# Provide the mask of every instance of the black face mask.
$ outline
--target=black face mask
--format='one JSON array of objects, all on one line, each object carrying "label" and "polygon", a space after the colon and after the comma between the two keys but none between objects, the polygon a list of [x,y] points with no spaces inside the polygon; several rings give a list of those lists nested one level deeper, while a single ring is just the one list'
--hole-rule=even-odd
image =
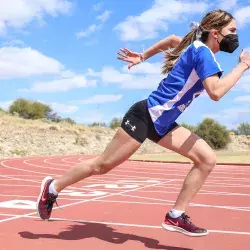
[{"label": "black face mask", "polygon": [[238,36],[237,34],[229,34],[225,36],[224,35],[220,33],[223,37],[223,38],[220,43],[218,42],[220,47],[220,51],[229,52],[227,53],[232,53],[237,49],[239,45],[239,41]]}]

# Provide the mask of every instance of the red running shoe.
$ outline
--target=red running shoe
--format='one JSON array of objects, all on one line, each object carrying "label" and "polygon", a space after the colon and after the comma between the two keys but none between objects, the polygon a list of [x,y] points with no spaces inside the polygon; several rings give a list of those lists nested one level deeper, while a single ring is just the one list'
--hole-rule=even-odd
[{"label": "red running shoe", "polygon": [[49,187],[52,181],[53,181],[52,177],[46,177],[43,181],[41,185],[41,191],[39,196],[37,200],[37,211],[41,219],[46,220],[47,220],[50,218],[53,206],[56,201],[56,198],[59,196],[49,193]]},{"label": "red running shoe", "polygon": [[196,226],[189,220],[191,218],[183,213],[180,217],[175,218],[171,218],[169,214],[166,214],[166,216],[164,222],[162,223],[162,227],[168,231],[179,232],[189,236],[204,236],[208,235],[208,231],[205,229],[200,228]]}]

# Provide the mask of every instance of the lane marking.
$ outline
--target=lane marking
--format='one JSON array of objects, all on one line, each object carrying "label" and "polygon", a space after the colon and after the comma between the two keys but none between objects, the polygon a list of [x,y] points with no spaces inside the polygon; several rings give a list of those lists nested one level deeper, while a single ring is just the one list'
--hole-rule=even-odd
[{"label": "lane marking", "polygon": [[[105,198],[130,192],[139,190],[145,188],[152,187],[161,184],[173,181],[175,180],[169,180],[167,181],[158,183],[147,185],[133,189],[124,191],[118,193],[114,193],[98,197],[82,201],[71,203],[64,205],[60,206],[61,208],[66,207],[67,207],[84,203],[91,201],[96,200],[100,198]],[[22,218],[22,217],[32,215],[37,214],[37,212],[34,212],[30,213],[18,216],[14,216],[14,217],[2,220],[0,220],[0,223],[17,219]],[[59,207],[55,207],[54,210],[59,209]]]},{"label": "lane marking", "polygon": [[[131,224],[125,223],[109,222],[101,221],[83,220],[66,219],[62,218],[51,218],[51,220],[60,221],[84,223],[96,223],[100,224],[117,226],[132,227],[143,228],[162,229],[162,227],[160,226],[147,225],[139,224]],[[227,234],[246,235],[250,235],[250,232],[231,231],[219,230],[207,230],[211,233],[218,233]],[[34,216],[26,216],[24,217],[35,219],[39,218],[40,217]]]},{"label": "lane marking", "polygon": [[[205,207],[218,208],[232,210],[241,211],[250,212],[250,207],[241,207],[225,206],[220,206],[205,204],[193,203],[189,203],[189,206],[201,207]],[[141,199],[145,199],[157,201],[168,202],[175,202],[175,200],[167,200],[152,198],[140,196],[124,194],[119,194],[122,196],[136,198]],[[100,199],[102,198],[101,196]]]}]

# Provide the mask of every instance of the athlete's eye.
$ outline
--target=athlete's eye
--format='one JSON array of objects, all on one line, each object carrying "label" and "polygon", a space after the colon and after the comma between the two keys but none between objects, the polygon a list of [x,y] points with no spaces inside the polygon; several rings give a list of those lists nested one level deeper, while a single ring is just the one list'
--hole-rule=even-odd
[{"label": "athlete's eye", "polygon": [[235,28],[230,28],[230,30],[232,33],[236,33],[237,29]]}]

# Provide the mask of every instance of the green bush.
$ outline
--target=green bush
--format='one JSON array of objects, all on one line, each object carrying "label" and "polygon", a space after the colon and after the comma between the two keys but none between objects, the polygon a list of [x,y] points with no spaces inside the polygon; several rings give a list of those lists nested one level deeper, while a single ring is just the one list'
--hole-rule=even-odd
[{"label": "green bush", "polygon": [[6,114],[8,113],[4,110],[5,109],[0,108],[0,117],[5,115]]},{"label": "green bush", "polygon": [[30,113],[31,113],[31,106],[29,101],[21,98],[18,99],[12,103],[10,107],[9,106],[9,111],[11,114],[18,113],[20,117],[27,118],[28,118]]},{"label": "green bush", "polygon": [[248,123],[242,123],[237,127],[237,131],[239,135],[250,135],[250,124]]},{"label": "green bush", "polygon": [[98,126],[103,127],[107,127],[107,124],[104,122],[94,122],[90,124],[87,126],[92,127],[100,127]]},{"label": "green bush", "polygon": [[52,111],[51,107],[48,105],[41,103],[37,101],[31,101],[21,98],[19,98],[13,102],[9,108],[9,112],[12,114],[18,113],[20,117],[27,119],[38,119],[47,118],[50,114]]},{"label": "green bush", "polygon": [[62,118],[60,122],[62,122],[67,123],[73,125],[77,123],[72,119],[68,117],[69,118]]},{"label": "green bush", "polygon": [[46,116],[47,119],[53,122],[54,122],[58,123],[62,121],[62,119],[55,111],[54,113],[51,109],[51,112],[48,112],[48,114]]},{"label": "green bush", "polygon": [[239,135],[239,131],[235,129],[231,129],[230,132],[230,133],[234,133],[235,135]]},{"label": "green bush", "polygon": [[225,147],[230,141],[230,137],[229,132],[226,128],[226,127],[220,124],[216,121],[212,119],[208,118],[205,118],[198,126],[196,132],[196,134],[206,141],[213,149],[221,149]]},{"label": "green bush", "polygon": [[122,120],[121,118],[113,118],[110,123],[110,127],[111,129],[115,129],[121,126]]}]

